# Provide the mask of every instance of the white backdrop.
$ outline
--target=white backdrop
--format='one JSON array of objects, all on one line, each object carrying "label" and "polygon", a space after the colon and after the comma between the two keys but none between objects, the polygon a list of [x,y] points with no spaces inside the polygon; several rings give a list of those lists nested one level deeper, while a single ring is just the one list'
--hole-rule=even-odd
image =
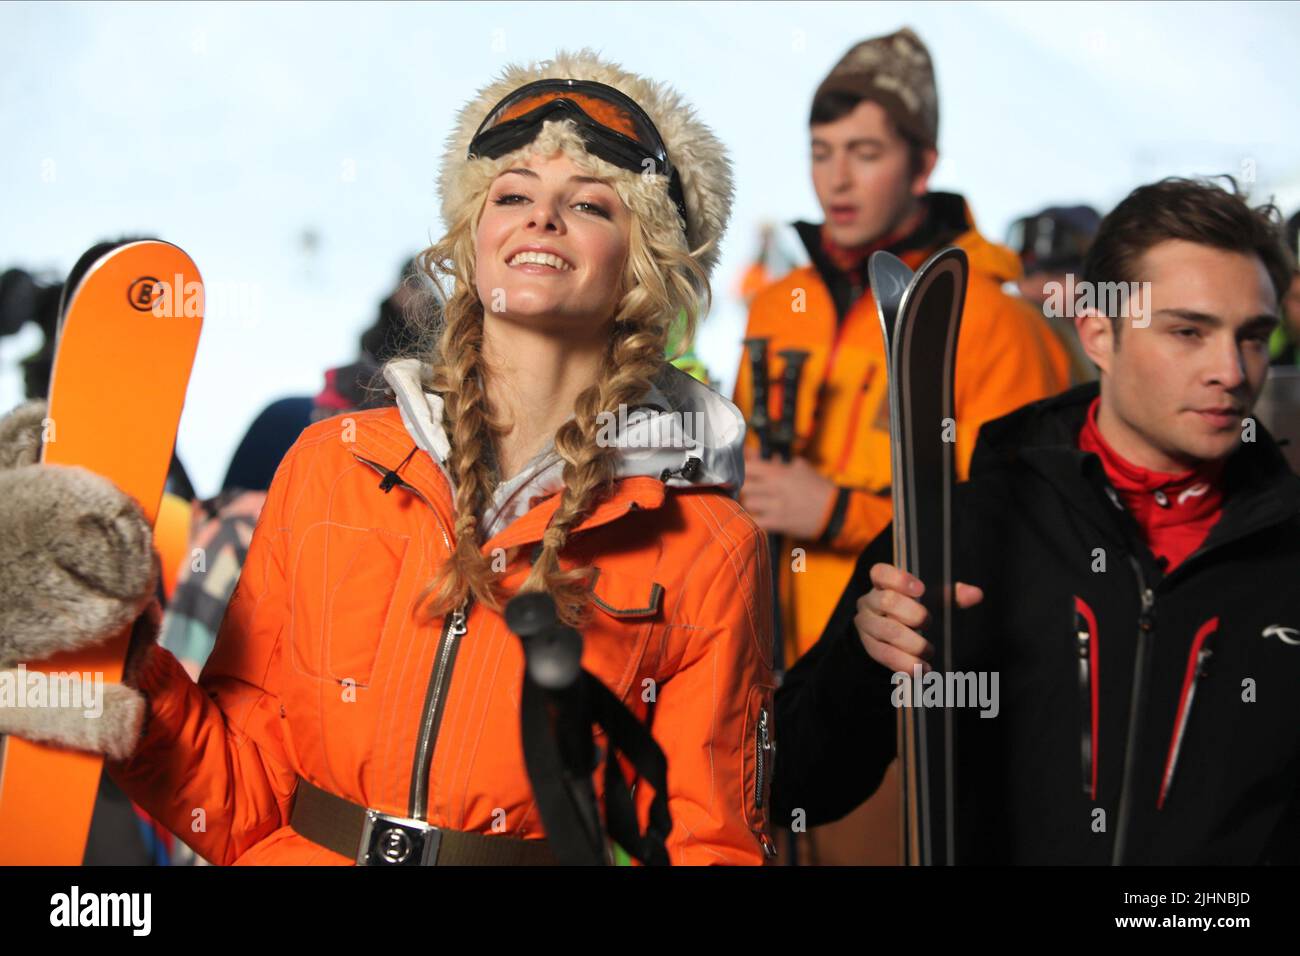
[{"label": "white backdrop", "polygon": [[[808,174],[806,117],[811,94],[824,73],[854,41],[911,24],[932,48],[940,89],[940,161],[933,187],[965,192],[984,231],[999,238],[1015,216],[1055,202],[1089,202],[1106,209],[1137,183],[1172,174],[1229,172],[1253,180],[1257,196],[1277,195],[1288,211],[1300,204],[1300,133],[1296,105],[1300,8],[1292,4],[1086,4],[1056,3],[639,4],[3,4],[0,23],[0,268],[19,266],[60,277],[91,242],[128,233],[154,234],[180,244],[196,259],[211,290],[207,322],[178,444],[200,494],[216,492],[232,450],[256,412],[278,396],[317,392],[324,368],[348,361],[403,258],[439,232],[434,186],[441,145],[455,109],[507,62],[547,56],[559,47],[593,46],[628,67],[677,84],[734,151],[739,197],[716,283],[716,307],[701,333],[698,351],[727,388],[733,379],[743,318],[733,292],[762,220],[819,217]],[[0,344],[0,407],[9,408],[22,396],[14,362],[39,341],[31,329]]]}]

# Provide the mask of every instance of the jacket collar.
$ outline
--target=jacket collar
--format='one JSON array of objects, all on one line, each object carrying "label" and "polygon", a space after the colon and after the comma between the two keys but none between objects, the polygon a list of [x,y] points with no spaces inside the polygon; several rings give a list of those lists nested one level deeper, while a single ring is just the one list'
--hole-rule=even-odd
[{"label": "jacket collar", "polygon": [[[1134,518],[1121,508],[1117,509],[1107,492],[1109,485],[1097,455],[1081,451],[1076,442],[1091,403],[1099,393],[1099,382],[1089,382],[1047,399],[1031,403],[1002,418],[986,423],[981,429],[971,465],[972,480],[1018,464],[1038,472],[1069,505],[1107,533],[1124,527],[1129,540],[1142,540]],[[1223,476],[1225,500],[1223,514],[1197,553],[1204,553],[1300,515],[1300,477],[1292,472],[1272,436],[1257,422],[1256,441],[1243,443],[1226,460]],[[1171,573],[1176,576],[1191,561],[1191,557]],[[1122,512],[1118,526],[1115,519],[1116,510]]]},{"label": "jacket collar", "polygon": [[[1013,250],[990,241],[979,232],[968,204],[962,196],[956,193],[934,192],[925,195],[926,215],[917,229],[885,248],[916,270],[934,252],[948,245],[956,245],[967,253],[972,271],[987,275],[999,283],[1018,278],[1021,272],[1019,260]],[[833,264],[822,244],[822,225],[800,221],[793,224],[815,270],[830,293],[840,322],[869,286],[867,261],[857,270],[846,273]]]},{"label": "jacket collar", "polygon": [[[669,364],[665,366],[640,404],[621,416],[611,416],[607,424],[609,437],[620,450],[617,490],[574,529],[581,532],[616,519],[633,510],[658,508],[664,501],[666,488],[717,487],[734,496],[743,481],[744,418],[730,401]],[[391,361],[383,371],[397,404],[380,415],[358,418],[355,453],[393,471],[415,448],[416,452],[400,470],[400,477],[431,502],[440,501],[440,516],[451,526],[454,483],[445,466],[451,446],[443,426],[443,399],[423,386],[425,368],[417,358]],[[549,443],[517,476],[499,486],[481,524],[486,549],[513,546],[540,539],[559,504],[564,464]]]}]

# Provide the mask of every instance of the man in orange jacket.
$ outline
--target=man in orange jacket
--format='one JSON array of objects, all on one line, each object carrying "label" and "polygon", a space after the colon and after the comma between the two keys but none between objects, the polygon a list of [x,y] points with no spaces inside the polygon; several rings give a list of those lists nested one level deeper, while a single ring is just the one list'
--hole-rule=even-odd
[{"label": "man in orange jacket", "polygon": [[[826,219],[822,226],[801,222],[794,226],[812,261],[761,291],[752,302],[746,336],[769,338],[769,355],[791,347],[809,352],[798,394],[795,457],[790,463],[759,460],[757,440],[749,442],[742,502],[766,532],[783,536],[785,558],[779,566],[786,661],[792,662],[818,639],[851,573],[858,553],[890,522],[889,408],[886,399],[886,361],[875,302],[867,280],[867,261],[874,250],[889,250],[914,269],[942,246],[957,245],[968,254],[971,270],[957,357],[955,409],[959,477],[965,479],[979,426],[1025,403],[1061,391],[1069,382],[1068,356],[1029,304],[1002,293],[1001,284],[1019,277],[1020,265],[1015,253],[980,236],[962,196],[927,191],[937,157],[938,103],[929,52],[913,31],[906,29],[854,45],[816,90],[810,117],[813,184]],[[734,396],[740,409],[752,414],[752,385],[748,359],[743,358]],[[782,396],[774,386],[769,414],[778,415]]]}]

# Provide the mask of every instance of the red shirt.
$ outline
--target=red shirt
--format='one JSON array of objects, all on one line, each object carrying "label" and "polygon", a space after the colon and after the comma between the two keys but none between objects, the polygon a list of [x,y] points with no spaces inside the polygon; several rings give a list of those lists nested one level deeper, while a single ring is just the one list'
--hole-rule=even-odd
[{"label": "red shirt", "polygon": [[1078,440],[1080,450],[1098,454],[1107,477],[1142,530],[1148,545],[1168,574],[1199,547],[1221,515],[1223,501],[1222,480],[1223,461],[1209,462],[1182,473],[1166,473],[1149,470],[1133,464],[1122,457],[1105,441],[1096,425],[1100,398],[1093,400]]}]

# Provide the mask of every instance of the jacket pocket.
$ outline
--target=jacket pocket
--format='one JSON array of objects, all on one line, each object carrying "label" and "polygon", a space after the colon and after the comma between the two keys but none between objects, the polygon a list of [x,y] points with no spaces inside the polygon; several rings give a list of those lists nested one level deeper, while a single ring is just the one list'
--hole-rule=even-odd
[{"label": "jacket pocket", "polygon": [[773,725],[773,706],[774,686],[756,685],[751,687],[748,695],[742,754],[741,774],[745,819],[768,855],[775,855],[775,846],[771,834],[770,805],[772,780],[775,767],[776,747],[775,729]]},{"label": "jacket pocket", "polygon": [[[878,369],[875,359],[868,359],[868,363],[860,383],[853,390],[847,420],[847,427],[844,443],[834,464],[834,475],[853,480],[861,477],[855,474],[850,475],[857,441],[862,430],[861,420],[864,407],[871,395],[872,387],[877,375]],[[889,430],[888,419],[889,409],[887,392],[877,400],[875,420],[872,424],[873,429],[879,430],[879,419],[883,408],[885,424],[883,431],[887,435]]]},{"label": "jacket pocket", "polygon": [[[652,680],[639,674],[638,666],[658,619],[665,595],[663,586],[647,579],[616,572],[608,573],[596,566],[591,584],[592,619],[584,631],[583,665],[621,698],[636,695],[642,703],[649,703],[655,692]],[[641,683],[633,683],[641,676]]]},{"label": "jacket pocket", "polygon": [[1078,675],[1078,705],[1080,732],[1081,778],[1083,795],[1096,800],[1097,786],[1099,713],[1098,632],[1095,615],[1090,607],[1081,597],[1074,596],[1073,643]]},{"label": "jacket pocket", "polygon": [[387,625],[409,541],[408,537],[383,530],[324,522],[311,526],[303,536],[293,574],[292,647],[295,668],[312,677],[363,686],[369,683],[381,641]]},{"label": "jacket pocket", "polygon": [[1188,656],[1173,729],[1166,757],[1156,809],[1162,809],[1171,788],[1199,684],[1206,674],[1212,654],[1211,640],[1218,627],[1218,617],[1205,621],[1195,634]]},{"label": "jacket pocket", "polygon": [[621,574],[606,574],[597,566],[593,571],[591,585],[592,601],[595,606],[609,616],[619,620],[633,620],[654,617],[659,611],[665,589],[659,583]]}]

